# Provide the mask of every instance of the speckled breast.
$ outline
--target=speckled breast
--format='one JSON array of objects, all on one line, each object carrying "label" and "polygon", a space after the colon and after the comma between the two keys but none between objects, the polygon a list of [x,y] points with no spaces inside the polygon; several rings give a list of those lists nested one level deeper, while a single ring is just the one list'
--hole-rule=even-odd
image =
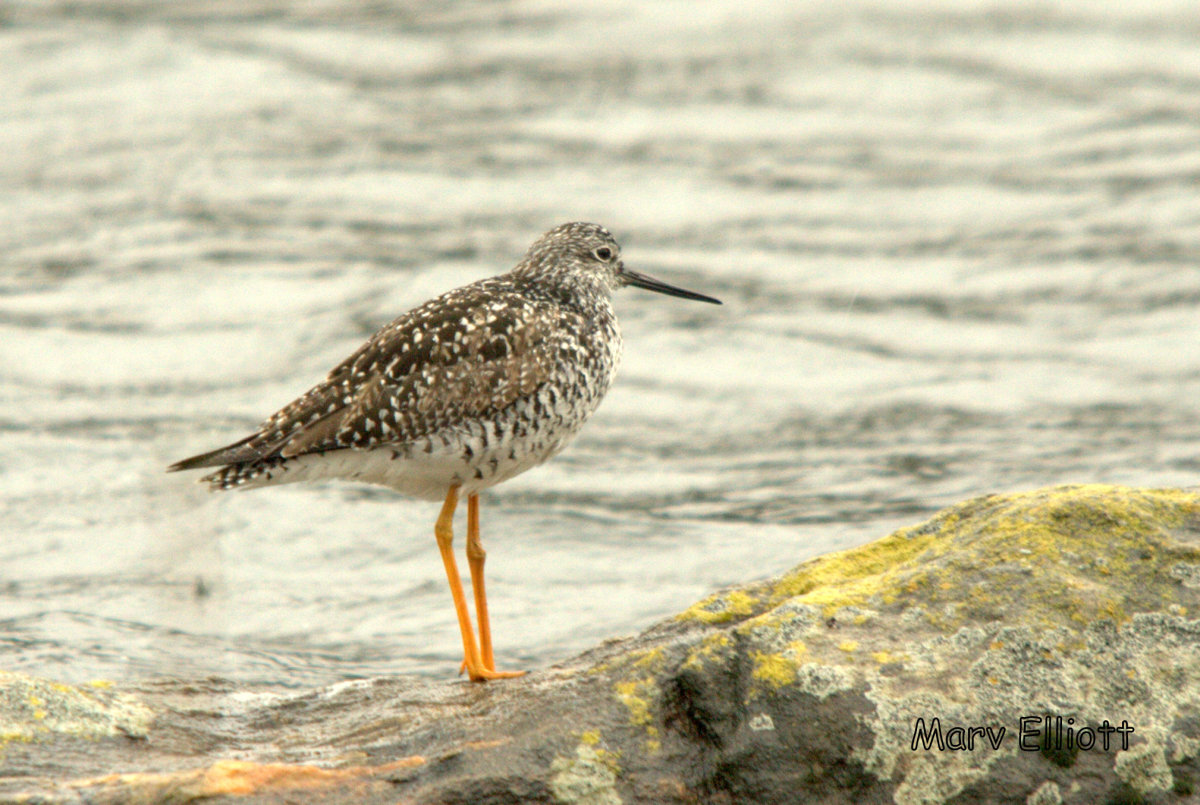
[{"label": "speckled breast", "polygon": [[606,394],[614,378],[621,354],[621,337],[611,307],[586,320],[574,331],[557,330],[553,369],[538,387],[488,416],[469,419],[407,444],[387,446],[378,451],[390,459],[370,470],[355,473],[360,480],[384,484],[406,494],[433,499],[443,497],[449,485],[458,484],[465,495],[496,484],[540,464],[558,453],[574,438]]}]

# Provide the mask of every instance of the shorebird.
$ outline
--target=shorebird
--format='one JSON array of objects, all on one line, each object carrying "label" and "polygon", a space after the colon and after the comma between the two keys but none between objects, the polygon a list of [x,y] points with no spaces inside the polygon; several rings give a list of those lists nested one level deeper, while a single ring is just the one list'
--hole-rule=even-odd
[{"label": "shorebird", "polygon": [[[561,451],[595,410],[613,382],[622,346],[611,294],[625,285],[719,305],[717,299],[671,285],[625,267],[614,236],[600,225],[579,222],[560,225],[538,238],[513,270],[454,289],[396,318],[335,368],[324,381],[265,420],[256,432],[227,446],[174,463],[168,471],[221,467],[200,480],[214,490],[248,489],[293,482],[337,478],[383,485],[411,497],[443,501],[434,530],[459,622],[464,654],[462,668],[473,682],[518,676],[524,671],[496,671],[483,575],[485,555],[479,536],[479,492],[534,467]],[[468,497],[466,549],[479,632],[477,644],[453,551],[452,521],[460,494]]]}]

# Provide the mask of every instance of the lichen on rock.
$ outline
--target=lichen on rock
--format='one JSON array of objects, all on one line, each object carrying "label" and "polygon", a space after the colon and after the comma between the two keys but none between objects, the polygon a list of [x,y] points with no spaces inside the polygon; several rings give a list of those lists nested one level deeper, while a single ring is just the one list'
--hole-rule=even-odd
[{"label": "lichen on rock", "polygon": [[144,738],[148,735],[153,712],[133,696],[113,691],[111,683],[100,681],[85,686],[73,686],[6,671],[0,671],[0,746],[11,741],[37,742],[51,740],[59,734],[82,738],[99,738],[121,736],[131,738]]},{"label": "lichen on rock", "polygon": [[[1042,805],[1061,803],[1187,801],[1200,777],[1200,589],[1200,495],[1178,490],[1147,490],[1091,485],[971,499],[868,545],[805,562],[780,577],[717,594],[632,639],[607,643],[562,667],[488,687],[401,679],[373,680],[327,692],[238,698],[240,711],[218,690],[200,698],[187,684],[126,692],[70,688],[14,675],[0,676],[0,723],[9,739],[8,767],[46,772],[46,756],[54,758],[56,784],[26,793],[40,802],[73,802],[102,783],[104,802],[135,802],[166,785],[179,803],[214,795],[213,778],[247,783],[238,802],[270,802],[281,791],[304,790],[311,801],[541,801],[611,803],[718,801],[857,803],[1020,802]],[[224,754],[233,734],[245,759],[232,766]],[[52,754],[24,751],[31,739],[54,744]],[[118,766],[132,774],[95,776]],[[15,787],[0,780],[0,800]],[[80,735],[96,736],[79,752]]]}]

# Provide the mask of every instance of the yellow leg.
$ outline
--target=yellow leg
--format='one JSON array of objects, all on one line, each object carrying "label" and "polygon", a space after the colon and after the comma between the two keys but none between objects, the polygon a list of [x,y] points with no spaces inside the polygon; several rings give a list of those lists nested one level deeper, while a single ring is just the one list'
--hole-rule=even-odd
[{"label": "yellow leg", "polygon": [[448,580],[460,628],[464,651],[464,665],[469,677],[473,681],[485,681],[489,679],[510,677],[518,674],[499,672],[484,667],[477,647],[468,609],[453,553],[453,516],[458,502],[458,487],[452,486],[448,491],[444,504],[435,526],[435,533]]},{"label": "yellow leg", "polygon": [[496,672],[491,637],[484,578],[484,565],[486,554],[481,544],[479,532],[479,504],[478,495],[471,493],[468,497],[468,519],[466,552],[469,566],[479,628],[481,658],[484,668],[509,678],[523,675],[525,671],[511,672]]}]

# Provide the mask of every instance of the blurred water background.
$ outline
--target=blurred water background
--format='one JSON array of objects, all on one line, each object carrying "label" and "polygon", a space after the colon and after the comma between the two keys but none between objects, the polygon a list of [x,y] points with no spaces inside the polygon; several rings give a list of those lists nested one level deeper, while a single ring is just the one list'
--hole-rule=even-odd
[{"label": "blurred water background", "polygon": [[217,677],[242,683],[298,687],[360,676],[411,673],[453,678],[462,650],[431,529],[438,506],[343,483],[212,496],[166,463],[232,441],[315,382],[381,324],[438,292],[511,267],[538,234],[565,220],[598,220],[618,235],[629,266],[724,299],[721,309],[626,289],[616,298],[627,341],[619,382],[574,446],[553,462],[485,494],[482,520],[499,665],[542,669],[608,637],[636,631],[725,585],[781,572],[808,556],[865,542],[968,496],[1070,482],[1194,486],[1200,472],[1200,18],[1188,2],[638,2],[54,2],[0,2],[0,665],[69,682]]}]

